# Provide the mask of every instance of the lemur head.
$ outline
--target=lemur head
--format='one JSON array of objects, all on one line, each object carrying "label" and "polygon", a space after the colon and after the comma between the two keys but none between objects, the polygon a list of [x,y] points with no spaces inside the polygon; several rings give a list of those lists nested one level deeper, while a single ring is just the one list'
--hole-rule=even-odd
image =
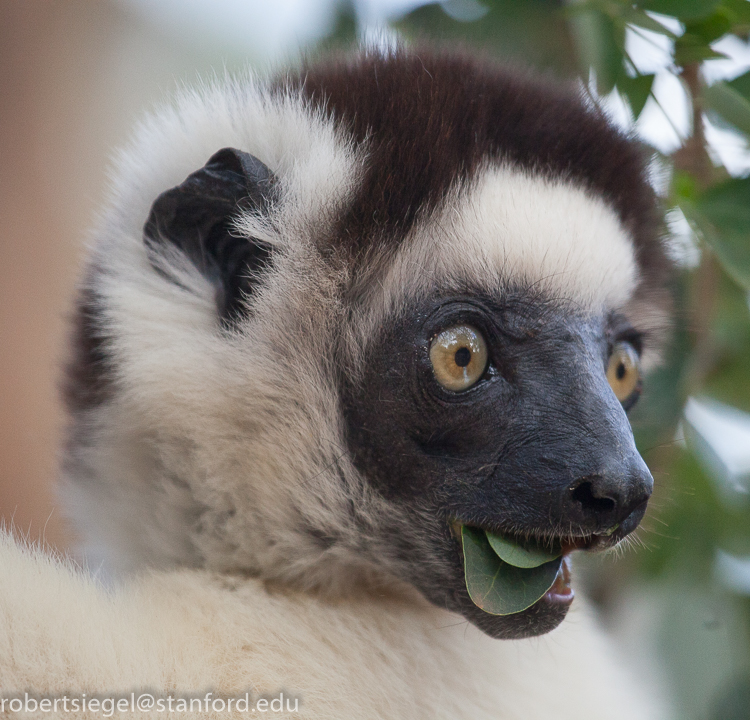
[{"label": "lemur head", "polygon": [[484,612],[469,597],[464,577],[461,527],[555,543],[565,551],[612,546],[639,525],[652,489],[651,474],[636,451],[626,413],[640,393],[640,368],[653,363],[668,302],[663,286],[669,267],[658,239],[658,215],[640,151],[574,90],[460,55],[399,50],[367,53],[313,67],[265,86],[245,79],[189,96],[142,127],[135,144],[123,154],[111,208],[104,220],[80,296],[67,399],[73,419],[65,468],[68,504],[85,537],[115,568],[189,566],[247,573],[305,590],[337,594],[377,586],[412,586],[434,604],[455,611],[496,638],[546,633],[562,620],[571,602],[566,561],[551,591],[526,610],[506,616]]}]

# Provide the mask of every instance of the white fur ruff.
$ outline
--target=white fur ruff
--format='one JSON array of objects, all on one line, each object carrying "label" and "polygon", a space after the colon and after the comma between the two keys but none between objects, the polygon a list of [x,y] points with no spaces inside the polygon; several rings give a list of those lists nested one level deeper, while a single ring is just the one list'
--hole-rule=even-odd
[{"label": "white fur ruff", "polygon": [[[381,720],[388,717],[421,720],[526,720],[530,718],[570,720],[647,720],[661,716],[643,702],[642,694],[621,667],[615,652],[584,607],[576,606],[561,628],[542,638],[520,641],[493,641],[459,617],[432,607],[413,594],[326,602],[309,594],[275,591],[256,580],[189,570],[148,573],[109,593],[73,567],[18,544],[5,535],[0,542],[0,699],[21,696],[29,687],[42,697],[93,695],[123,697],[147,689],[156,696],[203,697],[209,691],[225,698],[243,694],[297,697],[299,713],[266,713],[272,717],[291,717],[312,720]],[[174,714],[169,717],[230,717],[219,712]],[[80,718],[103,717],[99,712],[74,714]],[[29,717],[8,711],[3,717]],[[72,717],[50,713],[38,717]]]}]

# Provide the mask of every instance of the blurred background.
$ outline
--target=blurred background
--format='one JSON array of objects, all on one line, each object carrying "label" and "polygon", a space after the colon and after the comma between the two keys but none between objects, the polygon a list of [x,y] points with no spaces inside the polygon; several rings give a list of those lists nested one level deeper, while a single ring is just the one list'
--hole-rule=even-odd
[{"label": "blurred background", "polygon": [[747,720],[750,716],[750,176],[750,2],[746,0],[581,0],[452,0],[442,3],[405,0],[0,0],[0,516],[31,538],[64,550],[75,541],[56,505],[54,482],[64,418],[57,393],[71,301],[88,236],[106,192],[108,162],[142,114],[199,78],[252,66],[263,74],[301,63],[302,57],[365,40],[379,43],[424,38],[475,46],[502,59],[534,66],[549,74],[579,78],[581,89],[652,153],[652,181],[664,203],[668,245],[678,267],[674,335],[665,366],[650,377],[632,419],[638,443],[657,480],[657,490],[637,540],[617,556],[582,558],[584,580],[603,620],[646,683],[665,691],[675,709],[670,717],[691,720]]}]

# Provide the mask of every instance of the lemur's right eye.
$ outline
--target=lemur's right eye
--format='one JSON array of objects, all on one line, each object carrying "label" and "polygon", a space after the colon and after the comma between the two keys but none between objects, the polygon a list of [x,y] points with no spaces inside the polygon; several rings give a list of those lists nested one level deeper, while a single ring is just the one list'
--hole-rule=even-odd
[{"label": "lemur's right eye", "polygon": [[486,343],[479,331],[468,325],[456,325],[440,332],[431,342],[429,352],[434,377],[443,388],[453,392],[462,392],[473,386],[484,375],[488,362],[488,353]]}]

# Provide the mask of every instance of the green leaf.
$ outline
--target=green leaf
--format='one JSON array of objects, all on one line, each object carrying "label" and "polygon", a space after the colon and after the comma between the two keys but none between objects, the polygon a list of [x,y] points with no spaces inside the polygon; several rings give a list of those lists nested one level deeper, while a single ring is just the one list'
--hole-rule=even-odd
[{"label": "green leaf", "polygon": [[723,0],[723,4],[732,19],[734,28],[736,30],[744,26],[750,25],[750,3],[746,0]]},{"label": "green leaf", "polygon": [[713,42],[728,33],[733,28],[733,14],[722,7],[718,7],[716,11],[707,17],[696,21],[687,22],[685,28],[686,33],[700,38],[706,44]]},{"label": "green leaf", "polygon": [[333,50],[353,47],[357,39],[357,23],[356,12],[350,0],[343,0],[337,6],[333,26],[325,39],[323,39],[314,52],[321,55],[329,53]]},{"label": "green leaf", "polygon": [[678,204],[692,204],[697,200],[699,193],[697,182],[695,177],[689,173],[684,171],[676,170],[674,176],[672,184],[672,191]]},{"label": "green leaf", "polygon": [[708,59],[727,58],[724,54],[713,50],[700,36],[686,33],[676,40],[675,45],[674,58],[677,65],[684,66],[696,62],[701,62]]},{"label": "green leaf", "polygon": [[[745,98],[750,100],[750,72],[747,72],[726,83],[730,87]],[[750,1],[747,5],[750,6]]]},{"label": "green leaf", "polygon": [[625,23],[621,21],[617,22],[604,13],[597,10],[591,10],[569,14],[569,23],[576,43],[582,77],[587,80],[589,68],[594,68],[596,75],[597,89],[600,94],[606,95],[611,91],[623,68]]},{"label": "green leaf", "polygon": [[712,247],[722,265],[730,276],[745,289],[750,290],[750,178],[729,180],[708,190],[698,200],[695,207],[697,214],[696,218],[704,232],[706,239]]},{"label": "green leaf", "polygon": [[655,75],[649,74],[647,75],[636,75],[635,77],[623,76],[618,79],[617,86],[620,91],[628,100],[635,119],[639,117],[650,95]]},{"label": "green leaf", "polygon": [[750,102],[734,88],[723,82],[718,82],[703,90],[703,98],[707,106],[719,114],[725,120],[744,133],[750,135]]},{"label": "green leaf", "polygon": [[462,526],[462,538],[466,586],[471,599],[481,609],[490,614],[499,615],[508,615],[520,612],[528,608],[541,599],[554,583],[562,562],[560,558],[531,569],[517,568],[502,561],[495,553],[490,545],[485,533],[480,530]]},{"label": "green leaf", "polygon": [[675,17],[681,20],[692,20],[708,16],[720,5],[721,0],[647,0],[644,2],[640,3],[641,9]]},{"label": "green leaf", "polygon": [[[423,5],[392,22],[392,26],[407,37],[423,41],[431,39],[444,43],[457,42],[474,46],[501,57],[568,76],[576,72],[575,52],[570,30],[559,0],[478,0],[479,4],[488,10],[484,16],[474,22],[462,22],[447,14],[440,4]],[[449,9],[455,15],[455,6]]]},{"label": "green leaf", "polygon": [[625,22],[656,33],[664,35],[671,38],[676,38],[675,34],[661,23],[641,10],[625,7],[622,11],[620,15]]},{"label": "green leaf", "polygon": [[529,541],[521,544],[498,535],[486,532],[488,542],[498,557],[506,563],[518,568],[534,568],[557,559],[562,553],[561,549],[554,551],[544,547],[533,541]]}]

